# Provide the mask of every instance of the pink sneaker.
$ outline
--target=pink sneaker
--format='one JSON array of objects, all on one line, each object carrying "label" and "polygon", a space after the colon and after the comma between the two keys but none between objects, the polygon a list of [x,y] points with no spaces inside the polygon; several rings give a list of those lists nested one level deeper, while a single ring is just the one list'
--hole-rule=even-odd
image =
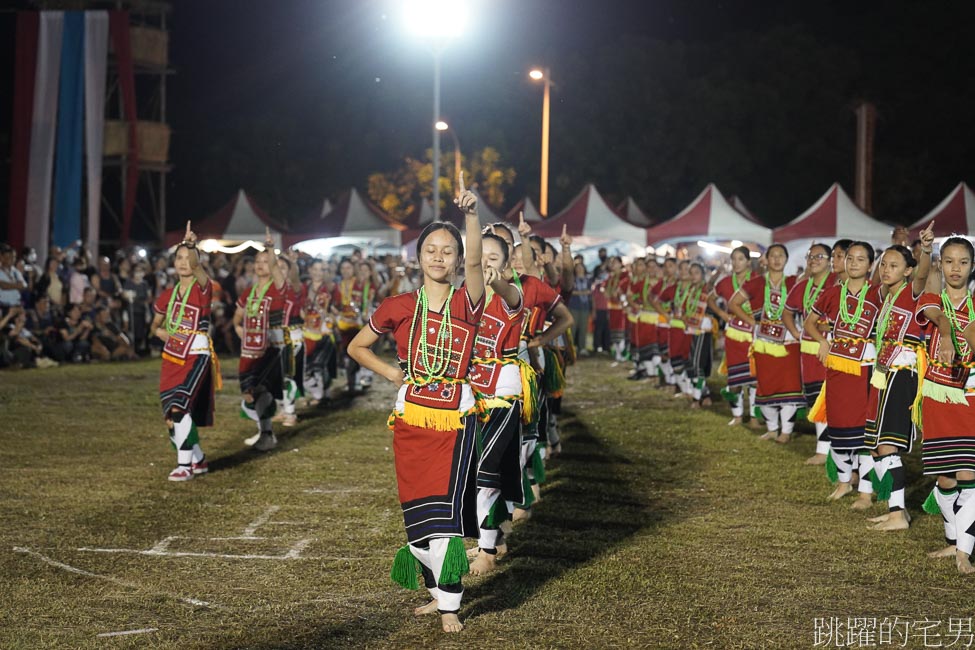
[{"label": "pink sneaker", "polygon": [[168,480],[178,482],[190,481],[193,477],[193,470],[189,467],[183,466],[179,466],[169,474]]},{"label": "pink sneaker", "polygon": [[198,463],[192,463],[191,469],[193,474],[196,475],[204,474],[208,473],[208,461],[204,458]]}]

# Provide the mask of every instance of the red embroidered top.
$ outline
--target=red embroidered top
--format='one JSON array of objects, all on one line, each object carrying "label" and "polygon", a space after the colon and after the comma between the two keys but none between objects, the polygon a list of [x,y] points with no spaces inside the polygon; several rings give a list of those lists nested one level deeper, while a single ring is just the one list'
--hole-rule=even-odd
[{"label": "red embroidered top", "polygon": [[[724,301],[725,305],[729,305],[733,296],[736,292],[734,287],[733,278],[730,276],[726,276],[717,283],[712,291],[714,295]],[[745,321],[732,314],[731,319],[725,327],[748,333],[752,333],[752,327]],[[745,283],[749,282],[746,279]]]},{"label": "red embroidered top", "polygon": [[823,281],[821,289],[817,292],[815,282],[810,290],[809,298],[812,303],[807,311],[804,305],[807,285],[812,281],[810,277],[796,283],[788,293],[787,297],[786,308],[797,315],[797,327],[800,331],[801,340],[808,341],[814,340],[804,329],[803,322],[813,310],[815,303],[821,295],[831,287],[836,286],[836,276],[830,272]]},{"label": "red embroidered top", "polygon": [[172,323],[164,323],[163,327],[177,325],[177,331],[169,336],[164,347],[164,352],[178,359],[185,359],[190,352],[194,336],[198,334],[208,334],[211,314],[212,284],[209,280],[202,286],[196,282],[192,285],[184,310],[181,322],[176,323],[184,297],[179,291],[179,282],[173,287],[165,289],[157,298],[153,306],[155,312],[162,315],[165,319],[172,294],[176,291],[176,299],[173,306]]},{"label": "red embroidered top", "polygon": [[[474,353],[475,358],[484,359],[515,359],[518,355],[521,325],[524,313],[522,304],[512,310],[500,296],[495,294],[485,308],[479,324],[475,340]],[[470,381],[480,392],[490,397],[498,394],[498,381],[505,368],[513,369],[520,389],[520,372],[516,366],[494,362],[473,365],[470,374]],[[521,390],[501,391],[505,395],[519,394]]]},{"label": "red embroidered top", "polygon": [[[823,290],[812,311],[832,322],[832,339],[829,354],[860,362],[874,362],[866,353],[876,353],[872,340],[876,320],[880,310],[879,306],[882,302],[879,292],[876,287],[870,286],[864,299],[862,312],[857,322],[852,325],[846,324],[839,316],[842,286],[833,286]],[[846,296],[846,312],[851,315],[855,314],[858,303],[858,296],[851,292]]]},{"label": "red embroidered top", "polygon": [[936,363],[938,349],[941,339],[941,332],[923,313],[926,308],[932,307],[944,312],[941,295],[924,292],[917,301],[916,312],[916,321],[924,330],[929,362],[924,380],[951,387],[964,388],[972,370],[960,364],[973,360],[973,353],[961,333],[972,320],[967,308],[967,300],[963,299],[958,305],[952,305],[954,316],[962,330],[955,333],[961,354],[956,353],[955,361],[952,366],[943,366]]},{"label": "red embroidered top", "polygon": [[271,279],[268,288],[255,314],[248,314],[247,309],[247,304],[251,289],[244,292],[238,297],[236,308],[244,312],[243,325],[245,335],[242,341],[242,356],[260,356],[268,346],[269,328],[280,327],[284,324],[284,317],[286,306],[286,288],[278,289]]}]

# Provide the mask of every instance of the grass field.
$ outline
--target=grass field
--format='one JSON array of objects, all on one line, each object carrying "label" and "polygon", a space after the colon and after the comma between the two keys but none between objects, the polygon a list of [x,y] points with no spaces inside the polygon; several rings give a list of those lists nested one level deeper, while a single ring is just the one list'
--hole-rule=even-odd
[{"label": "grass field", "polygon": [[727,407],[696,411],[642,383],[625,381],[625,370],[590,358],[571,371],[563,419],[564,455],[550,464],[542,500],[531,520],[515,528],[508,555],[490,577],[465,579],[464,633],[447,637],[435,617],[415,618],[411,611],[423,598],[392,583],[387,575],[394,552],[405,540],[395,490],[390,434],[384,426],[392,391],[380,385],[364,396],[338,398],[283,432],[278,450],[262,455],[245,449],[241,440],[253,433],[252,424],[237,417],[237,384],[230,379],[218,397],[217,427],[201,431],[212,473],[182,485],[165,480],[175,460],[160,420],[157,393],[158,361],[0,373],[0,513],[0,648],[424,648],[801,648],[814,646],[814,619],[861,619],[874,631],[871,644],[845,647],[971,646],[971,627],[973,582],[957,575],[952,562],[924,557],[942,544],[941,520],[918,509],[931,484],[919,475],[916,450],[909,466],[908,504],[916,518],[910,531],[884,534],[866,530],[865,515],[824,499],[830,491],[822,470],[800,464],[813,450],[813,436],[803,436],[786,447],[760,441],[748,429],[727,427]]}]

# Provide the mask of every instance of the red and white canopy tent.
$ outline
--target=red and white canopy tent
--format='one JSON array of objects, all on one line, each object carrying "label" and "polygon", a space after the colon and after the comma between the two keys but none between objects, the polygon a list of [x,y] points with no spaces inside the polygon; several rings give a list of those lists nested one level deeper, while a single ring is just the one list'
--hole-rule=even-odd
[{"label": "red and white canopy tent", "polygon": [[396,222],[386,215],[381,209],[362,197],[354,187],[342,194],[328,213],[310,221],[299,224],[283,237],[284,246],[289,246],[315,239],[325,239],[341,237],[397,247],[402,245],[401,233],[407,227]]},{"label": "red and white canopy tent", "polygon": [[798,240],[834,240],[840,238],[847,238],[864,241],[888,241],[893,227],[869,216],[858,208],[838,183],[834,183],[811,207],[787,224],[774,229],[773,236],[775,242],[786,243]]},{"label": "red and white canopy tent", "polygon": [[912,238],[917,238],[919,232],[929,225],[931,221],[936,221],[936,228],[939,233],[953,233],[963,235],[970,235],[975,233],[975,193],[962,181],[951,192],[947,197],[924,217],[913,224],[909,228]]},{"label": "red and white canopy tent", "polygon": [[771,243],[772,231],[746,217],[732,207],[714,184],[708,184],[706,188],[685,208],[672,218],[646,230],[645,240],[648,245],[655,246],[682,241],[732,241],[736,240],[764,245]]},{"label": "red and white canopy tent", "polygon": [[568,234],[574,237],[582,237],[594,240],[629,242],[643,247],[644,228],[636,226],[622,219],[604,200],[594,185],[588,184],[562,211],[552,217],[531,225],[535,233],[547,238],[560,238],[564,225]]},{"label": "red and white canopy tent", "polygon": [[648,216],[638,205],[632,197],[628,197],[617,207],[616,211],[626,222],[639,227],[646,228],[654,225],[656,221]]},{"label": "red and white canopy tent", "polygon": [[[200,247],[207,252],[218,250],[226,252],[238,252],[250,246],[262,248],[267,228],[271,229],[276,245],[280,248],[282,227],[269,217],[243,189],[239,189],[236,196],[215,213],[191,224],[193,230],[201,240]],[[174,246],[184,239],[185,229],[166,232],[166,246]]]},{"label": "red and white canopy tent", "polygon": [[753,222],[760,225],[764,225],[760,219],[745,205],[738,195],[733,195],[729,200],[729,202],[734,209]]},{"label": "red and white canopy tent", "polygon": [[519,213],[524,211],[524,217],[527,222],[533,223],[542,221],[544,219],[530,198],[526,197],[518,202],[504,217],[504,221],[511,224],[517,225],[519,221]]}]

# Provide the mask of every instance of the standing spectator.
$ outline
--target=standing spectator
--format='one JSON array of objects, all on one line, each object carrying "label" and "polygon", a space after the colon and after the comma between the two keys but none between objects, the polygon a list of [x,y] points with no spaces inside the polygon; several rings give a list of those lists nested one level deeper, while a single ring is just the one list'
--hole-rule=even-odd
[{"label": "standing spectator", "polygon": [[49,257],[46,262],[44,272],[40,277],[35,288],[36,300],[42,296],[46,296],[50,300],[50,304],[57,309],[61,309],[65,304],[65,286],[59,273],[60,264],[57,258],[53,257]]},{"label": "standing spectator", "polygon": [[167,257],[164,253],[155,259],[155,266],[153,276],[153,285],[154,295],[158,296],[171,285],[171,278],[169,272],[169,265]]},{"label": "standing spectator", "polygon": [[22,291],[22,303],[25,307],[29,307],[33,306],[33,302],[36,291],[36,285],[41,273],[36,264],[37,256],[36,250],[30,247],[25,247],[22,251],[20,257],[17,262],[18,269],[21,273],[27,285],[26,289]]},{"label": "standing spectator", "polygon": [[72,272],[69,279],[68,300],[69,303],[79,304],[83,301],[85,288],[91,286],[90,280],[88,276],[85,261],[81,258],[76,258],[72,264]]},{"label": "standing spectator", "polygon": [[21,292],[27,289],[27,284],[22,274],[15,266],[15,251],[8,245],[0,243],[0,315],[5,315],[13,306],[23,306]]},{"label": "standing spectator", "polygon": [[591,288],[592,306],[592,314],[594,326],[593,339],[593,345],[596,352],[610,351],[609,308],[608,299],[605,292],[607,279],[604,274]]},{"label": "standing spectator", "polygon": [[111,309],[113,318],[117,320],[121,309],[121,292],[122,288],[121,283],[116,275],[112,272],[111,263],[108,257],[101,257],[98,261],[98,267],[97,276],[92,279],[97,295],[97,300],[99,304],[106,305]]},{"label": "standing spectator", "polygon": [[573,341],[576,349],[581,354],[587,354],[587,344],[589,322],[592,311],[592,293],[591,288],[592,284],[585,267],[582,263],[575,263],[574,268],[574,282],[573,291],[568,303],[569,308],[574,320],[573,331]]},{"label": "standing spectator", "polygon": [[598,253],[599,262],[593,269],[592,277],[594,282],[599,279],[601,275],[608,275],[609,271],[608,264],[608,254],[606,248],[599,248]]},{"label": "standing spectator", "polygon": [[145,270],[141,265],[137,265],[134,269],[130,278],[126,280],[123,286],[123,293],[129,306],[130,328],[133,350],[138,354],[145,354],[148,349],[148,326],[151,316],[152,293],[148,283],[145,279]]}]

